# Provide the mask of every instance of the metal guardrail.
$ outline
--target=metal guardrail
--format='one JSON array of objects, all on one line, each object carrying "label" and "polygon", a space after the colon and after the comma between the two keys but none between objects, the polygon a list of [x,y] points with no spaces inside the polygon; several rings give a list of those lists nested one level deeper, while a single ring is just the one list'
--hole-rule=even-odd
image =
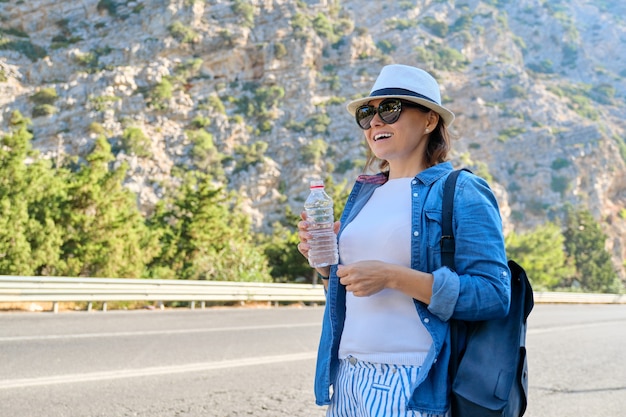
[{"label": "metal guardrail", "polygon": [[88,302],[88,310],[91,310],[91,302],[103,302],[103,309],[106,310],[106,301],[152,301],[156,302],[179,301],[191,302],[191,307],[195,309],[195,303],[200,302],[202,308],[206,302],[250,302],[255,301],[278,302],[325,302],[325,297],[322,285],[302,284],[284,284],[274,283],[174,280],[152,279],[86,278],[51,277],[0,276],[0,303],[45,302],[53,302],[53,311],[58,312],[58,302]]},{"label": "metal guardrail", "polygon": [[562,292],[534,292],[534,297],[535,303],[560,303],[583,304],[626,304],[626,294],[585,293]]},{"label": "metal guardrail", "polygon": [[[274,302],[326,302],[322,285],[303,284],[253,283],[234,282],[146,279],[43,277],[7,276],[0,276],[0,303],[45,302],[53,302],[53,311],[58,312],[58,302],[88,302],[89,311],[93,302],[102,302],[105,311],[107,301],[150,301],[154,302],[183,301],[191,302],[191,308],[195,308],[195,303],[200,302],[202,308],[206,302],[253,302],[257,301]],[[601,294],[558,292],[534,292],[535,303],[626,304],[626,294]]]}]

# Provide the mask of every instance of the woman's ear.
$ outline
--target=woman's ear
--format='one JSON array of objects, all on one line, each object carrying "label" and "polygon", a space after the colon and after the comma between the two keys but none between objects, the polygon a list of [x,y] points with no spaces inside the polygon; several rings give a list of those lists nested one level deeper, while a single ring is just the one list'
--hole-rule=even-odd
[{"label": "woman's ear", "polygon": [[434,111],[430,111],[428,115],[426,129],[427,127],[428,131],[434,131],[437,126],[439,121],[440,115]]}]

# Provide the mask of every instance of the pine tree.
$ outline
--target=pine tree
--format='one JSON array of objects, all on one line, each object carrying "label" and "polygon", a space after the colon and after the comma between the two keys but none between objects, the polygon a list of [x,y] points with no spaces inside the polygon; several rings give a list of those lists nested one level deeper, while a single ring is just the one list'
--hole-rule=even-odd
[{"label": "pine tree", "polygon": [[595,220],[589,211],[585,210],[576,211],[571,209],[567,212],[566,229],[564,233],[566,250],[574,260],[577,272],[576,277],[584,290],[599,292],[613,292],[617,282],[617,274],[612,262],[610,254],[605,248],[605,244],[607,237],[602,231],[599,224]]},{"label": "pine tree", "polygon": [[22,275],[46,274],[56,269],[59,260],[62,231],[55,220],[59,216],[58,206],[65,196],[64,182],[66,171],[53,169],[50,161],[40,158],[39,153],[32,150],[31,142],[32,136],[28,129],[31,120],[23,117],[19,111],[14,111],[10,117],[11,133],[2,137],[0,141],[0,273]]},{"label": "pine tree", "polygon": [[235,196],[226,192],[211,181],[211,177],[199,171],[185,173],[182,184],[170,198],[162,201],[150,221],[151,227],[155,230],[160,230],[160,240],[163,251],[150,265],[150,275],[157,278],[199,279],[233,281],[271,281],[267,260],[259,247],[255,243],[249,217],[240,211]]},{"label": "pine tree", "polygon": [[300,277],[309,278],[313,278],[314,271],[310,266],[307,259],[298,251],[297,246],[299,242],[298,233],[296,225],[300,220],[299,214],[295,215],[289,207],[286,209],[285,224],[277,222],[273,226],[273,231],[271,235],[265,236],[263,243],[264,253],[268,260],[271,270],[271,274],[274,280],[278,282],[285,282],[292,281]]},{"label": "pine tree", "polygon": [[65,233],[61,256],[66,265],[63,273],[70,276],[117,277],[139,278],[145,275],[145,266],[157,253],[157,241],[148,228],[138,208],[135,194],[122,186],[128,167],[124,164],[117,168],[110,167],[113,157],[109,143],[102,135],[96,141],[93,151],[87,156],[86,161],[72,177],[68,189],[68,197],[63,208]]},{"label": "pine tree", "polygon": [[512,231],[506,238],[507,257],[514,259],[525,269],[534,289],[553,289],[563,285],[574,274],[574,269],[568,262],[564,244],[564,237],[559,226],[553,223],[547,223],[526,234],[518,234]]}]

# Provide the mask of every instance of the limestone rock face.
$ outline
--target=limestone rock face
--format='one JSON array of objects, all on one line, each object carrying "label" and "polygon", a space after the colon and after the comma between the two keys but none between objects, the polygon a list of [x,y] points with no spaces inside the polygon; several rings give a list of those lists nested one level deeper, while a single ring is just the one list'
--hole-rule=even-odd
[{"label": "limestone rock face", "polygon": [[[335,182],[352,181],[361,171],[366,154],[361,132],[344,108],[349,99],[368,93],[381,67],[391,62],[421,66],[439,79],[445,104],[455,112],[453,162],[488,178],[500,203],[505,230],[525,231],[562,215],[565,204],[586,207],[601,221],[609,238],[608,246],[624,279],[623,261],[626,257],[626,144],[625,140],[626,54],[626,2],[575,0],[556,6],[541,0],[521,0],[494,7],[493,2],[470,0],[463,3],[420,0],[413,2],[247,0],[213,0],[80,0],[72,1],[0,2],[0,130],[7,131],[7,120],[15,109],[30,117],[34,108],[30,97],[44,87],[56,89],[55,114],[33,118],[34,146],[49,158],[88,154],[95,139],[94,124],[101,125],[116,152],[117,163],[129,162],[127,186],[137,194],[140,206],[148,211],[159,198],[176,165],[198,170],[190,134],[197,118],[210,121],[200,128],[208,134],[221,158],[212,164],[222,164],[226,186],[240,192],[255,226],[265,230],[284,216],[286,205],[300,212],[310,177],[331,175]],[[119,146],[122,133],[129,127],[139,127],[150,140],[148,157],[130,154]]]}]

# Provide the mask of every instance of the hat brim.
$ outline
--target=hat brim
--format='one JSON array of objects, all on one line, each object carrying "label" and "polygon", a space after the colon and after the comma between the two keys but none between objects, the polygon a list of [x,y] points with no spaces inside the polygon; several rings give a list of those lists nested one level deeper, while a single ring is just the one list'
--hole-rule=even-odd
[{"label": "hat brim", "polygon": [[444,107],[437,104],[430,100],[408,95],[382,95],[378,96],[370,96],[352,101],[347,104],[347,109],[350,114],[354,115],[358,107],[373,100],[391,98],[395,98],[419,104],[432,110],[440,115],[443,120],[446,127],[449,127],[453,122],[455,118],[454,113]]}]

